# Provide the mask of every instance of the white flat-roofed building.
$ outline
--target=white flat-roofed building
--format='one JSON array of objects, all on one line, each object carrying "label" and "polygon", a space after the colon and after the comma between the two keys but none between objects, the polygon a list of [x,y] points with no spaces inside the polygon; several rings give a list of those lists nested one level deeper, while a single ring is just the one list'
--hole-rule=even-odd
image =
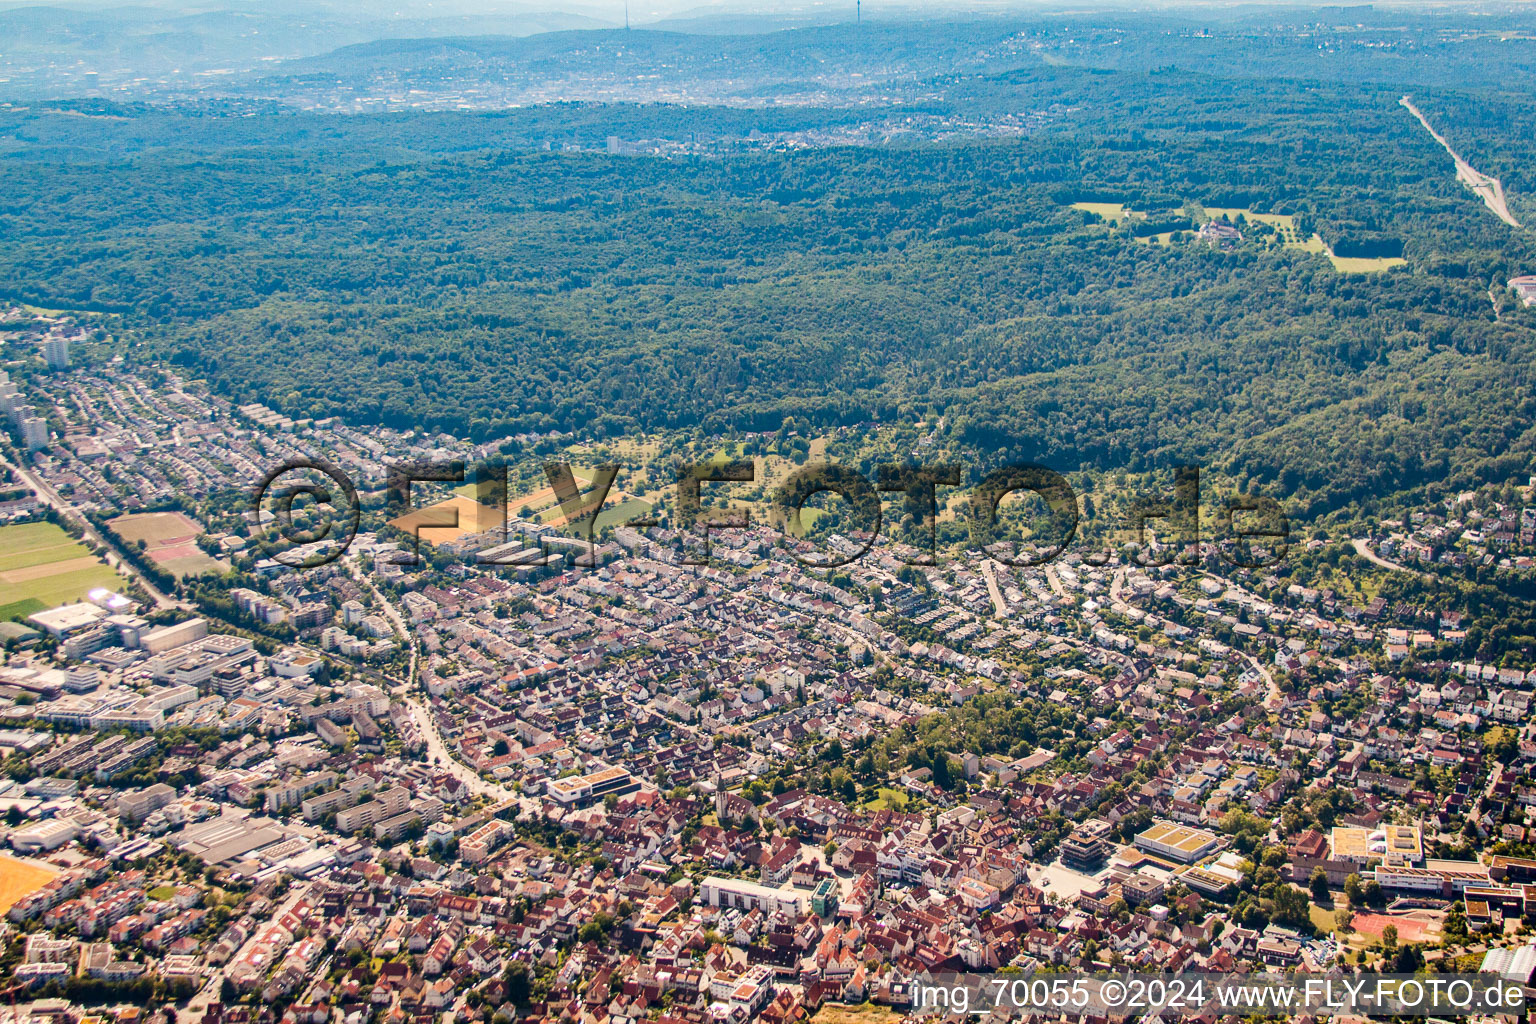
[{"label": "white flat-roofed building", "polygon": [[126,728],[136,732],[151,732],[164,727],[164,712],[150,705],[145,701],[136,701],[133,705],[123,708],[106,709],[91,715],[90,724],[92,728],[100,731]]},{"label": "white flat-roofed building", "polygon": [[758,964],[750,968],[731,985],[727,1000],[731,1006],[742,1010],[750,1016],[756,1014],[773,994],[772,982],[774,975],[772,967],[766,964]]},{"label": "white flat-roofed building", "polygon": [[1333,858],[1342,861],[1349,861],[1363,866],[1373,861],[1378,861],[1392,867],[1420,865],[1424,855],[1421,829],[1416,826],[1385,824],[1372,830],[1349,826],[1335,826],[1331,831],[1330,840]]},{"label": "white flat-roofed building", "polygon": [[56,938],[45,932],[38,932],[27,936],[24,959],[24,963],[65,963],[74,959],[77,942],[72,937]]},{"label": "white flat-roofed building", "polygon": [[93,715],[99,711],[102,705],[99,701],[77,697],[66,697],[61,699],[47,702],[45,706],[35,713],[35,717],[45,721],[80,728],[88,727]]},{"label": "white flat-roofed building", "polygon": [[195,686],[187,685],[172,686],[154,689],[147,694],[144,699],[151,706],[163,711],[169,711],[198,700],[199,693]]},{"label": "white flat-roofed building", "polygon": [[283,782],[267,790],[265,796],[265,807],[270,812],[276,812],[298,804],[311,793],[325,789],[335,783],[338,777],[334,771],[319,771]]},{"label": "white flat-roofed building", "polygon": [[139,640],[141,648],[151,654],[157,654],[204,638],[207,634],[207,621],[201,618],[196,618],[141,633]]},{"label": "white flat-roofed building", "polygon": [[568,805],[581,805],[598,800],[611,793],[620,794],[632,792],[641,787],[626,769],[619,767],[611,767],[586,775],[554,780],[548,784],[548,794],[558,802]]},{"label": "white flat-roofed building", "polygon": [[70,339],[64,335],[51,334],[43,340],[43,356],[50,369],[66,369],[70,367]]},{"label": "white flat-roofed building", "polygon": [[282,678],[298,678],[311,676],[318,672],[322,660],[317,656],[301,651],[290,649],[279,652],[268,660],[274,675]]},{"label": "white flat-roofed building", "polygon": [[516,832],[512,825],[499,819],[493,819],[481,826],[461,841],[459,851],[461,859],[468,864],[479,864],[485,862],[499,845]]},{"label": "white flat-roofed building", "polygon": [[50,434],[46,420],[35,415],[24,417],[19,424],[23,443],[29,450],[40,450],[47,447],[50,441]]},{"label": "white flat-roofed building", "polygon": [[38,777],[26,783],[25,790],[28,794],[43,799],[56,799],[75,795],[79,789],[79,782],[72,778]]},{"label": "white flat-roofed building", "polygon": [[[216,653],[202,650],[190,651],[165,673],[157,673],[157,677],[163,677],[166,681],[195,689],[211,680],[215,672],[224,665],[225,659]],[[182,653],[178,651],[172,654]]]},{"label": "white flat-roofed building", "polygon": [[55,850],[79,836],[79,827],[73,820],[55,818],[38,822],[13,831],[10,836],[11,847],[17,851],[25,853]]},{"label": "white flat-roofed building", "polygon": [[410,791],[403,787],[396,787],[379,792],[374,799],[340,811],[336,815],[336,829],[346,834],[362,828],[368,828],[383,820],[404,812],[410,807]]},{"label": "white flat-roofed building", "polygon": [[1536,275],[1522,275],[1508,280],[1508,287],[1515,291],[1525,306],[1531,306],[1536,305]]},{"label": "white flat-roofed building", "polygon": [[28,617],[28,621],[43,629],[56,638],[61,638],[95,625],[104,615],[103,609],[89,602],[79,602],[36,613]]},{"label": "white flat-roofed building", "polygon": [[155,811],[171,803],[176,798],[176,791],[168,785],[161,782],[143,789],[126,791],[118,796],[116,805],[119,816],[126,823],[141,821]]},{"label": "white flat-roofed building", "polygon": [[224,656],[230,656],[244,652],[252,648],[252,642],[246,638],[230,634],[212,634],[205,637],[198,646],[203,650],[212,652]]},{"label": "white flat-roofed building", "polygon": [[1392,890],[1437,893],[1444,899],[1461,893],[1469,886],[1488,886],[1491,882],[1487,867],[1477,862],[1452,862],[1440,861],[1424,867],[1377,865],[1373,877],[1382,888]]},{"label": "white flat-roofed building", "polygon": [[346,781],[338,789],[302,800],[301,805],[301,812],[306,821],[317,821],[327,813],[336,812],[349,808],[359,803],[366,794],[372,791],[374,784],[371,778],[365,776]]},{"label": "white flat-roofed building", "polygon": [[427,797],[415,802],[404,811],[375,823],[373,827],[375,838],[384,841],[391,841],[403,835],[414,825],[426,826],[440,819],[443,811],[444,804],[435,798]]},{"label": "white flat-roofed building", "polygon": [[748,911],[761,907],[766,913],[781,912],[792,917],[797,917],[807,912],[810,894],[799,890],[782,890],[744,879],[711,876],[704,879],[700,891],[701,899],[711,906],[732,908]]}]

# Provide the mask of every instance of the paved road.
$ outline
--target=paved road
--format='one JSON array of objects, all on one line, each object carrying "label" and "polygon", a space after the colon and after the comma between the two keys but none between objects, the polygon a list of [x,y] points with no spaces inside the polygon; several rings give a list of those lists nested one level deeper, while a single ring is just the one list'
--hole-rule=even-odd
[{"label": "paved road", "polygon": [[409,652],[409,662],[405,680],[400,685],[406,689],[415,683],[419,649],[413,632],[404,617],[391,600],[379,590],[368,576],[361,569],[357,563],[355,553],[344,556],[342,560],[348,571],[359,584],[371,592],[380,605],[385,615],[396,631],[402,643],[407,645]]},{"label": "paved road", "polygon": [[1053,592],[1060,598],[1071,600],[1064,586],[1057,575],[1055,570],[1052,566],[1047,566],[1045,571],[1048,582]]},{"label": "paved road", "polygon": [[1284,695],[1269,669],[1262,664],[1258,659],[1246,652],[1239,652],[1251,667],[1255,669],[1264,681],[1267,689],[1267,695],[1264,705],[1267,710],[1277,710],[1284,702]]},{"label": "paved road", "polygon": [[416,682],[419,651],[414,634],[404,616],[389,598],[378,589],[357,563],[355,555],[347,555],[342,560],[350,574],[377,599],[385,615],[410,650],[410,660],[406,679],[393,689],[392,693],[406,704],[422,733],[428,758],[438,766],[460,780],[475,794],[488,796],[499,801],[514,800],[520,807],[520,814],[537,815],[542,806],[539,802],[483,777],[470,765],[460,760],[442,738],[433,715],[419,697],[412,694]]},{"label": "paved road", "polygon": [[1508,210],[1502,184],[1498,179],[1478,171],[1459,155],[1441,135],[1431,126],[1422,112],[1404,95],[1399,103],[1415,116],[1423,126],[1453,159],[1456,170],[1456,177],[1481,198],[1491,211],[1508,225],[1519,228],[1519,223]]},{"label": "paved road", "polygon": [[193,1024],[202,1020],[208,1004],[219,1001],[223,982],[230,967],[236,964],[253,949],[262,931],[269,922],[276,921],[289,912],[309,893],[311,886],[306,883],[299,883],[292,886],[283,900],[266,919],[257,921],[252,933],[236,953],[222,966],[211,974],[206,984],[192,996],[178,1016],[182,1024]]},{"label": "paved road", "polygon": [[981,563],[981,568],[995,611],[994,617],[1000,620],[1007,618],[1006,604],[996,579],[995,573],[996,563],[991,559],[984,559]]},{"label": "paved road", "polygon": [[1122,568],[1114,571],[1111,578],[1110,589],[1110,595],[1111,601],[1115,602],[1126,603],[1122,595],[1126,576],[1126,570]]},{"label": "paved road", "polygon": [[1357,538],[1350,542],[1356,553],[1370,562],[1380,567],[1427,578],[1430,574],[1381,557],[1371,550],[1367,538]]},{"label": "paved road", "polygon": [[499,801],[515,801],[520,809],[520,815],[537,816],[543,805],[538,801],[484,778],[472,767],[459,759],[444,741],[428,708],[417,697],[402,697],[421,730],[425,741],[427,755],[434,764],[456,777],[475,794],[487,796]]},{"label": "paved road", "polygon": [[[1283,704],[1284,694],[1269,668],[1264,665],[1259,659],[1245,651],[1234,649],[1245,661],[1264,681],[1267,693],[1264,704],[1266,710],[1275,710]],[[1120,569],[1113,575],[1110,587],[1111,600],[1124,603],[1123,592],[1126,573],[1126,569]],[[1146,617],[1147,625],[1155,625],[1164,621],[1149,613]],[[1232,586],[1227,581],[1221,580],[1224,586]]]},{"label": "paved road", "polygon": [[[815,843],[801,842],[800,860],[809,860],[832,871],[839,891],[839,899],[848,900],[852,895],[861,873],[850,871],[837,871],[825,855],[824,845]],[[806,889],[795,890],[790,882],[786,881],[780,888],[787,891],[796,891],[804,895]]]}]

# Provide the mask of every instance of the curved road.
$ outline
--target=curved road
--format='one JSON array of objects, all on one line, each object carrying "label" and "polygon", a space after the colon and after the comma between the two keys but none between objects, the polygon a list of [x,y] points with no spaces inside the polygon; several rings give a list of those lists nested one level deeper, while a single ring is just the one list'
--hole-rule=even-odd
[{"label": "curved road", "polygon": [[[1272,673],[1258,658],[1244,650],[1234,647],[1233,649],[1262,679],[1266,688],[1266,697],[1263,706],[1268,710],[1275,710],[1283,706],[1285,695]],[[1110,596],[1112,601],[1123,601],[1122,593],[1126,574],[1126,570],[1122,568],[1111,577]],[[1165,621],[1148,612],[1147,617],[1150,623]],[[1217,580],[1225,586],[1232,586],[1226,580]]]},{"label": "curved road", "polygon": [[433,763],[454,776],[467,786],[473,794],[488,796],[499,801],[515,801],[520,809],[520,814],[535,816],[543,809],[540,802],[484,778],[471,766],[460,760],[442,739],[430,710],[418,698],[406,696],[401,698],[407,706],[422,732],[426,745],[426,750]]},{"label": "curved road", "polygon": [[1429,578],[1430,574],[1381,557],[1371,550],[1367,538],[1355,538],[1350,543],[1357,554],[1373,564],[1386,569],[1398,571],[1425,578]]},{"label": "curved road", "polygon": [[370,591],[383,609],[384,614],[398,634],[402,643],[406,644],[409,650],[409,662],[405,680],[401,685],[400,690],[408,689],[415,682],[419,650],[414,635],[404,617],[389,598],[382,593],[356,563],[356,556],[348,554],[342,557],[343,564],[358,583]]}]

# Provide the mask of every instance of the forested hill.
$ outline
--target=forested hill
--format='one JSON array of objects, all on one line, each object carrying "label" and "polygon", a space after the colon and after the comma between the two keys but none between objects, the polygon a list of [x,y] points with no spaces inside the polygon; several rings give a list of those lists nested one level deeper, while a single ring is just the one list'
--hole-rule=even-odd
[{"label": "forested hill", "polygon": [[1244,8],[1139,12],[1047,10],[1023,17],[1013,12],[936,21],[906,18],[836,23],[776,32],[702,35],[656,29],[549,32],[535,35],[380,40],[260,70],[205,91],[335,103],[338,108],[411,89],[417,102],[439,98],[476,107],[499,102],[540,103],[556,97],[605,100],[661,99],[684,103],[857,105],[946,100],[960,79],[1045,64],[1141,72],[1173,67],[1228,78],[1369,83],[1391,87],[1509,89],[1536,75],[1536,20],[1518,8],[1469,16],[1457,9],[1412,14],[1361,6],[1346,8]]},{"label": "forested hill", "polygon": [[181,92],[202,90],[213,80],[271,65],[278,60],[319,55],[344,45],[393,38],[494,34],[513,36],[567,29],[605,27],[610,23],[573,13],[529,12],[502,5],[481,15],[454,14],[425,1],[405,0],[378,12],[365,3],[317,3],[312,0],[266,0],[262,4],[210,1],[192,5],[158,4],[114,4],[95,8],[87,1],[64,4],[14,4],[0,9],[0,96],[27,100],[78,96],[94,88]]},{"label": "forested hill", "polygon": [[[1399,104],[1403,82],[1357,85],[1155,67],[1066,67],[1026,48],[1012,68],[962,76],[929,75],[883,105],[545,105],[517,110],[338,115],[282,109],[251,98],[166,107],[79,103],[0,110],[7,187],[0,201],[5,296],[47,307],[112,310],[139,340],[134,357],[170,359],[243,401],[262,400],[295,415],[446,429],[485,439],[531,429],[602,434],[675,427],[776,429],[788,415],[827,425],[945,410],[955,442],[1054,464],[1136,468],[1195,459],[1285,490],[1311,513],[1433,481],[1447,487],[1506,477],[1529,464],[1536,420],[1536,318],[1503,287],[1510,276],[1536,271],[1532,232],[1503,224],[1455,180],[1448,155]],[[1530,132],[1473,120],[1480,92],[1413,88],[1427,110],[1463,120],[1445,129],[1508,164],[1530,149]],[[1230,251],[1193,239],[1192,230],[1214,217],[1235,222],[1245,239]],[[1261,56],[1275,45],[1246,22],[1227,41]],[[1486,109],[1530,123],[1530,104],[1504,94]],[[1107,223],[1109,205],[1136,211]]]}]

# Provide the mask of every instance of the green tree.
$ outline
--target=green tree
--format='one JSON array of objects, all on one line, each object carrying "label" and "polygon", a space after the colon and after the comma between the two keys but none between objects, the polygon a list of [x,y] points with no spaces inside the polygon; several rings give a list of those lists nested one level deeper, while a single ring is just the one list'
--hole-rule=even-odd
[{"label": "green tree", "polygon": [[1331,902],[1331,894],[1328,887],[1327,875],[1322,867],[1314,867],[1309,879],[1309,887],[1313,900],[1322,906]]}]

